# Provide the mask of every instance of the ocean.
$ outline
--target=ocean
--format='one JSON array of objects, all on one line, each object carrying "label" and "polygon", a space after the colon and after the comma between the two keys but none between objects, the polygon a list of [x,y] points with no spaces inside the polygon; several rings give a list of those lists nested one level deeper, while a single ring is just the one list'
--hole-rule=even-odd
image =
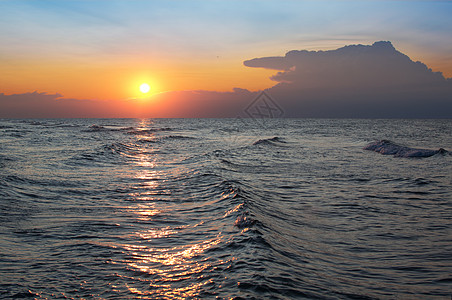
[{"label": "ocean", "polygon": [[[267,119],[70,119],[0,120],[0,299],[389,299],[450,299],[452,292],[452,156],[447,150],[414,157],[392,153],[395,144],[412,153],[411,149],[452,150],[452,120]],[[370,143],[388,140],[392,151],[371,151],[363,149]]]}]

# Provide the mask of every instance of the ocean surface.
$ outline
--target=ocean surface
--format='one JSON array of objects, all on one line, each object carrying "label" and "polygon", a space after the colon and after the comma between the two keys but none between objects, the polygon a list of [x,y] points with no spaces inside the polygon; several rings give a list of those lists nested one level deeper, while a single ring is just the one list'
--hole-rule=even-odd
[{"label": "ocean surface", "polygon": [[7,299],[281,299],[450,299],[452,292],[452,154],[443,152],[427,157],[406,157],[364,150],[367,144],[382,140],[406,147],[436,150],[442,148],[452,151],[452,120],[211,119],[42,119],[38,120],[0,120],[0,299]]}]

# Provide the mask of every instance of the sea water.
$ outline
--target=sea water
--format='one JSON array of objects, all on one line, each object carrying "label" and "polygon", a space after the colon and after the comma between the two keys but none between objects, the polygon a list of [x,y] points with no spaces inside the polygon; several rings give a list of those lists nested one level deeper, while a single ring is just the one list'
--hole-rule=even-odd
[{"label": "sea water", "polygon": [[358,299],[450,299],[452,289],[452,154],[440,153],[427,157],[405,158],[363,150],[370,143],[384,139],[405,147],[452,150],[452,120],[212,119],[53,119],[49,120],[0,120],[0,298],[77,299]]}]

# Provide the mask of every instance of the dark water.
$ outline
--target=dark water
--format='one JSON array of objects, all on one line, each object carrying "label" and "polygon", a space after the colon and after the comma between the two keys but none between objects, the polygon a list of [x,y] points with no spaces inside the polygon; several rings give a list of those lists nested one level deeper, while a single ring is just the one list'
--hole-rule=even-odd
[{"label": "dark water", "polygon": [[363,150],[364,145],[384,138],[408,147],[452,150],[452,120],[332,120],[274,119],[259,123],[252,120],[174,119],[141,120],[123,119],[63,120],[0,120],[0,298],[77,299],[194,299],[200,298],[297,299],[450,299],[452,285],[452,154],[439,154],[424,158],[402,158]]}]

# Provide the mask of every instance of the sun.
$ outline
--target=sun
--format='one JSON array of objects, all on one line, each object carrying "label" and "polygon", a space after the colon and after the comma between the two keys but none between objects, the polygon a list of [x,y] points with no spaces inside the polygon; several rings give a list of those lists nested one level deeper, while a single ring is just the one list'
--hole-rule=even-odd
[{"label": "sun", "polygon": [[145,94],[149,92],[150,90],[150,86],[146,83],[142,83],[140,86],[140,91]]}]

